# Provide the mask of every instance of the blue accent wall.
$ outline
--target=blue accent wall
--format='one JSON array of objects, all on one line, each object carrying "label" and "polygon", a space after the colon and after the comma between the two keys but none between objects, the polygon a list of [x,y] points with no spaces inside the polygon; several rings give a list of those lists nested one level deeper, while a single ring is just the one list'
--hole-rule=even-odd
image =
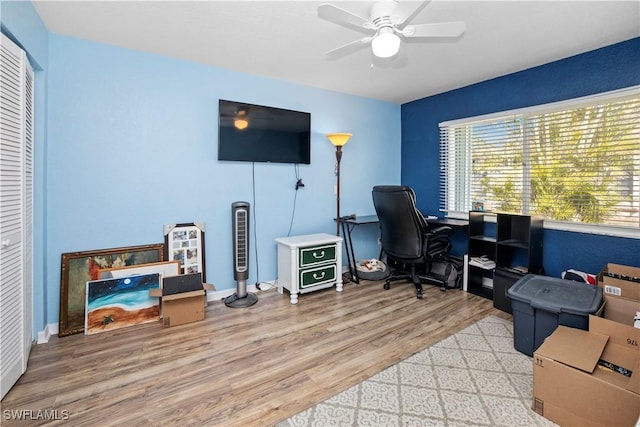
[{"label": "blue accent wall", "polygon": [[[640,84],[640,37],[547,64],[408,103],[402,105],[402,184],[414,187],[419,207],[423,212],[439,215],[439,126],[440,122],[564,100],[618,89]],[[612,262],[622,264],[640,266],[640,239],[611,237],[607,236],[560,231],[547,229],[544,233],[544,266],[548,275],[558,277],[564,269],[573,268],[597,274],[606,263]],[[458,231],[454,240],[454,251],[459,254],[466,253],[466,237]]]}]

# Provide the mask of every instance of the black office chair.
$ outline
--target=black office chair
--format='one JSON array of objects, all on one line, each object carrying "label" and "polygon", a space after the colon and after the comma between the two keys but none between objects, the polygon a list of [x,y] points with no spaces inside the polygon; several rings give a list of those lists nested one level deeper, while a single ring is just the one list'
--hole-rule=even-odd
[{"label": "black office chair", "polygon": [[[382,249],[387,254],[387,262],[393,270],[390,276],[385,280],[384,289],[389,290],[391,281],[402,280],[412,280],[417,290],[417,298],[422,298],[422,282],[429,282],[440,285],[442,291],[446,290],[446,285],[443,281],[429,275],[431,262],[445,256],[451,249],[450,237],[453,231],[451,227],[443,226],[430,229],[422,214],[417,209],[415,203],[415,194],[409,186],[375,186],[372,192],[373,202],[380,224]],[[418,268],[422,269],[423,273],[416,273]]]}]

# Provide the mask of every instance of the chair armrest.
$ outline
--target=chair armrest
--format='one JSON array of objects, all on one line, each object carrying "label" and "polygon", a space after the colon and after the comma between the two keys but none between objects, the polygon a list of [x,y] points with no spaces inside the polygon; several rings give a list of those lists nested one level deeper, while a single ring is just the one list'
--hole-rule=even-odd
[{"label": "chair armrest", "polygon": [[433,259],[441,257],[450,252],[450,250],[452,245],[449,237],[453,234],[453,229],[449,226],[442,226],[427,230],[423,233],[423,254],[428,259]]},{"label": "chair armrest", "polygon": [[452,235],[453,231],[452,227],[448,226],[440,226],[435,228],[426,230],[426,234],[433,238],[436,237],[447,236],[447,237]]}]

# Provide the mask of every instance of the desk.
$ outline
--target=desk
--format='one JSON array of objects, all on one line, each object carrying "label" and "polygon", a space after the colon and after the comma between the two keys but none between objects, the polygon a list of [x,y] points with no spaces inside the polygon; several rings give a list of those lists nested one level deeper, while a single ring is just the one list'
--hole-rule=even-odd
[{"label": "desk", "polygon": [[353,282],[359,284],[359,278],[357,274],[357,269],[356,267],[357,261],[355,257],[351,235],[352,231],[356,226],[370,224],[378,224],[378,219],[377,215],[367,215],[363,216],[349,217],[341,218],[340,221],[345,244],[345,252],[347,256],[348,266],[350,278]]},{"label": "desk", "polygon": [[[379,221],[377,215],[368,215],[352,217],[341,217],[340,222],[344,239],[350,277],[353,282],[359,284],[359,278],[357,272],[357,261],[354,253],[351,232],[357,226],[369,224],[377,224]],[[426,221],[430,224],[441,226],[449,226],[453,228],[468,226],[469,222],[468,220],[444,218],[438,218],[436,219],[429,219]],[[382,255],[382,250],[381,252],[380,258]]]}]

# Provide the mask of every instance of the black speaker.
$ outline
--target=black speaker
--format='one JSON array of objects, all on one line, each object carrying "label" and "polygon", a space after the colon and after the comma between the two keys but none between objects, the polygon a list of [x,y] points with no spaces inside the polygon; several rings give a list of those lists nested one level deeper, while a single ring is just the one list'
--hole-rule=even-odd
[{"label": "black speaker", "polygon": [[247,282],[249,275],[249,239],[250,207],[249,202],[233,202],[231,207],[232,215],[232,228],[234,278],[237,282],[236,293],[224,299],[225,305],[234,308],[247,307],[256,303],[258,299],[255,295],[247,292]]}]

